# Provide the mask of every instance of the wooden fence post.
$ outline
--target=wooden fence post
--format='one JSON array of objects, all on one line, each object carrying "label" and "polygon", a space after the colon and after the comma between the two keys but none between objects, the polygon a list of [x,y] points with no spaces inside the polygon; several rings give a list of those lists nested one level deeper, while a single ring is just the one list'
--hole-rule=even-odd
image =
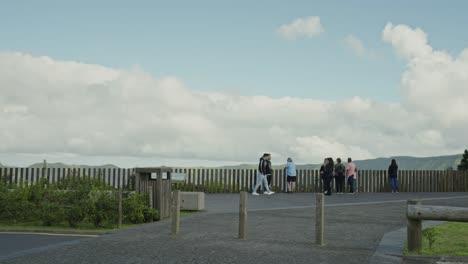
[{"label": "wooden fence post", "polygon": [[247,209],[248,203],[247,205],[248,193],[245,191],[241,191],[240,193],[240,197],[239,216],[239,238],[242,239],[246,239],[247,235]]},{"label": "wooden fence post", "polygon": [[119,189],[118,200],[118,229],[121,229],[122,225],[122,188]]},{"label": "wooden fence post", "polygon": [[315,228],[316,244],[320,245],[324,245],[324,197],[323,193],[317,193],[316,196],[316,224]]},{"label": "wooden fence post", "polygon": [[[408,251],[410,252],[414,252],[414,251],[418,252],[421,250],[422,244],[422,221],[420,220],[413,219],[407,218],[407,231]],[[421,201],[417,200],[408,200],[406,205],[421,205]]]},{"label": "wooden fence post", "polygon": [[[148,185],[148,189],[149,201],[149,206],[150,208],[154,208],[154,200],[153,189],[152,185]],[[153,219],[151,218],[150,222],[153,222]],[[159,213],[161,214],[160,210]]]},{"label": "wooden fence post", "polygon": [[176,190],[173,192],[172,207],[172,225],[171,232],[172,230],[172,235],[175,236],[179,233],[180,225],[180,190]]}]

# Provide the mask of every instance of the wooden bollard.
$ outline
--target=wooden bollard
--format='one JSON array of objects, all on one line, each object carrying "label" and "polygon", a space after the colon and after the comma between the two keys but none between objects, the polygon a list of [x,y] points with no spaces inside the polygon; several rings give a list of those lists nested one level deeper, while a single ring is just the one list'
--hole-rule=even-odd
[{"label": "wooden bollard", "polygon": [[118,197],[118,229],[121,229],[122,225],[122,190],[120,187]]},{"label": "wooden bollard", "polygon": [[317,194],[316,195],[316,224],[315,228],[316,244],[320,245],[324,245],[324,195],[323,193],[319,193]]},{"label": "wooden bollard", "polygon": [[245,191],[241,191],[240,193],[240,197],[239,216],[239,238],[242,239],[246,239],[247,237],[247,205],[248,193]]},{"label": "wooden bollard", "polygon": [[173,192],[172,207],[172,226],[171,231],[172,229],[172,235],[175,236],[179,233],[180,225],[180,190],[176,190]]},{"label": "wooden bollard", "polygon": [[[408,247],[408,251],[413,252],[415,251],[418,252],[421,250],[422,246],[422,221],[420,220],[407,218],[407,233]],[[417,200],[408,200],[406,205],[421,205],[421,201]]]}]

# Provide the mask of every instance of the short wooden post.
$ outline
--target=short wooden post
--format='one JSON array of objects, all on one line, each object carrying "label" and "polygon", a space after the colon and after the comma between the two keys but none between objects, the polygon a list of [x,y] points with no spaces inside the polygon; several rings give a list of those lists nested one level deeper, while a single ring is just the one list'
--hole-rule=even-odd
[{"label": "short wooden post", "polygon": [[[420,220],[413,219],[407,218],[407,231],[408,251],[411,252],[418,252],[421,250],[422,246],[422,221]],[[417,200],[408,200],[406,205],[421,205],[421,201]]]},{"label": "short wooden post", "polygon": [[176,190],[173,192],[172,207],[172,226],[171,231],[172,229],[172,235],[175,236],[179,233],[180,225],[180,190]]},{"label": "short wooden post", "polygon": [[119,189],[118,200],[118,229],[121,229],[122,225],[122,188]]},{"label": "short wooden post", "polygon": [[239,238],[242,239],[246,239],[247,237],[247,206],[248,193],[245,191],[241,191],[240,193],[240,197],[239,216]]},{"label": "short wooden post", "polygon": [[324,245],[324,197],[323,193],[317,193],[316,196],[316,224],[315,228],[316,244],[320,245]]},{"label": "short wooden post", "polygon": [[[148,187],[149,203],[150,208],[155,208],[153,207],[154,205],[154,200],[153,189],[152,185],[149,185]],[[153,220],[151,217],[150,222],[153,222]]]}]

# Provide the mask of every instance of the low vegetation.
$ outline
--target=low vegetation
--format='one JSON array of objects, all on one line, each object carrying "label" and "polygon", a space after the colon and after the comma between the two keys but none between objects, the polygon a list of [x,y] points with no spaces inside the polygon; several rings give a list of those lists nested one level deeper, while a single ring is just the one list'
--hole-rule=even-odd
[{"label": "low vegetation", "polygon": [[444,224],[431,228],[425,229],[423,232],[423,240],[422,249],[419,253],[423,255],[433,255],[456,256],[468,256],[468,223],[451,222]]},{"label": "low vegetation", "polygon": [[[28,227],[40,225],[47,227],[65,227],[81,229],[109,229],[117,227],[118,219],[118,206],[119,200],[118,191],[103,182],[85,177],[67,177],[54,184],[47,184],[47,180],[43,179],[37,183],[31,184],[23,182],[16,186],[9,187],[8,183],[0,182],[0,226],[5,227]],[[123,192],[122,201],[122,220],[124,224],[137,224],[159,219],[159,213],[154,209],[149,207],[149,195],[130,192]]]}]

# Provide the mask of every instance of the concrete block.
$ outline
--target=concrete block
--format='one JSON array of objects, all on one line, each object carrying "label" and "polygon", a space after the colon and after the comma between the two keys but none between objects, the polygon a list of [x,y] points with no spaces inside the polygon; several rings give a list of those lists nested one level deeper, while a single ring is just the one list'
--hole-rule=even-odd
[{"label": "concrete block", "polygon": [[183,210],[191,210],[196,211],[205,209],[205,193],[201,192],[181,192],[181,198],[180,209]]}]

